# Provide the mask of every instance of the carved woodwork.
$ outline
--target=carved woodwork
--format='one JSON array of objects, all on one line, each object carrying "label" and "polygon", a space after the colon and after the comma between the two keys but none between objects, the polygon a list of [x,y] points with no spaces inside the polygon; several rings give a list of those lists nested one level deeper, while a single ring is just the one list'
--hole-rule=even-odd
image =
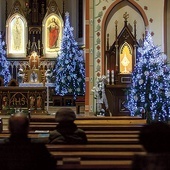
[{"label": "carved woodwork", "polygon": [[47,96],[46,91],[46,87],[33,87],[35,88],[29,87],[14,87],[10,86],[12,87],[0,87],[0,113],[3,114],[8,114],[9,111],[10,113],[10,109],[14,109],[18,108],[22,110],[26,109],[27,110],[31,110],[31,113],[34,114],[46,114],[45,105],[45,101]]},{"label": "carved woodwork", "polygon": [[134,21],[134,34],[133,36],[132,32],[128,26],[128,20],[129,16],[126,11],[123,16],[124,20],[124,26],[118,36],[117,31],[117,29],[118,21],[115,22],[115,32],[116,38],[114,43],[112,44],[110,48],[109,47],[109,35],[107,35],[107,40],[106,47],[107,49],[105,55],[106,53],[105,64],[105,70],[107,71],[108,81],[109,82],[106,86],[106,90],[109,106],[109,110],[111,111],[112,115],[129,115],[128,111],[123,105],[126,99],[126,92],[128,88],[131,83],[131,73],[132,73],[136,63],[136,53],[138,45],[138,43],[136,39],[136,21]]}]

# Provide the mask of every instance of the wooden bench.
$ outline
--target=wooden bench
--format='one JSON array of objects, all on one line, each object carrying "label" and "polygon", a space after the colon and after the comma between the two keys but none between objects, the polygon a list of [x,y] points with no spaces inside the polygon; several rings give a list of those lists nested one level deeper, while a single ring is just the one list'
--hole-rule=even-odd
[{"label": "wooden bench", "polygon": [[[77,127],[83,129],[84,131],[88,130],[89,132],[89,130],[94,131],[110,131],[108,130],[112,131],[117,130],[121,131],[122,129],[122,131],[127,130],[131,131],[133,130],[137,131],[135,130],[140,130],[142,127],[142,125],[99,125],[101,124],[97,125],[82,124],[78,124]],[[54,130],[56,126],[56,124],[30,124],[30,129],[31,131],[40,130]]]},{"label": "wooden bench", "polygon": [[[138,134],[106,134],[102,133],[104,134],[86,134],[87,138],[90,139],[138,139]],[[33,133],[29,133],[28,136],[31,138],[40,138],[44,136],[44,137],[49,135],[49,132],[45,133],[46,132],[39,133],[41,132],[36,133],[38,132],[31,132]],[[6,138],[10,136],[10,134],[8,133],[0,133],[0,138]]]},{"label": "wooden bench", "polygon": [[84,106],[83,107],[85,106],[85,96],[77,96],[75,103],[76,107],[76,113],[79,114],[80,114],[80,107]]},{"label": "wooden bench", "polygon": [[76,151],[109,151],[107,152],[114,151],[125,151],[123,152],[127,151],[140,152],[144,151],[143,146],[139,144],[128,144],[130,145],[118,144],[114,145],[110,144],[106,145],[100,144],[91,144],[79,145],[81,144],[77,145],[70,145],[66,144],[68,145],[56,144],[58,145],[54,144],[46,144],[46,146],[50,152],[53,151],[71,151],[69,152]]},{"label": "wooden bench", "polygon": [[51,151],[50,153],[54,156],[56,160],[61,160],[66,157],[73,158],[81,158],[81,160],[132,160],[132,159],[135,153],[136,154],[140,154],[138,153],[142,154],[146,152],[133,152],[129,151],[125,152],[110,151],[112,152],[104,151],[71,151],[73,152],[67,151],[64,152],[60,151]]},{"label": "wooden bench", "polygon": [[88,170],[86,169],[93,170],[107,170],[105,169],[110,170],[131,170],[131,166],[132,162],[131,160],[92,160],[94,161],[88,160],[80,160],[80,163],[78,164],[74,164],[76,163],[71,164],[71,162],[67,164],[65,164],[63,160],[62,161],[58,161],[57,170],[72,170],[70,169],[74,170],[77,169],[79,170],[84,169]]},{"label": "wooden bench", "polygon": [[84,106],[83,107],[85,106],[85,101],[77,101],[75,102],[76,108],[76,114],[80,114],[80,107]]},{"label": "wooden bench", "polygon": [[75,105],[73,96],[71,95],[65,95],[64,97],[63,95],[63,100],[64,106],[74,106]]},{"label": "wooden bench", "polygon": [[53,102],[53,106],[56,106],[58,102],[59,106],[62,106],[63,100],[62,96],[57,95],[53,95],[52,98]]}]

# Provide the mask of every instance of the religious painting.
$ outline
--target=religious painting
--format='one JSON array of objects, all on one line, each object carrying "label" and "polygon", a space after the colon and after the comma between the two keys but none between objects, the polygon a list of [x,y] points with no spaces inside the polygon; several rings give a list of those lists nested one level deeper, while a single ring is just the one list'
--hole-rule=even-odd
[{"label": "religious painting", "polygon": [[132,50],[130,46],[127,42],[125,42],[120,49],[120,55],[119,66],[120,64],[119,72],[122,74],[131,74],[132,72]]},{"label": "religious painting", "polygon": [[11,22],[11,52],[20,53],[24,52],[24,37],[23,39],[24,35],[24,23],[21,18],[22,17],[16,16],[16,18],[15,16]]},{"label": "religious painting", "polygon": [[58,23],[55,17],[53,17],[50,21],[47,27],[48,31],[48,46],[50,49],[55,48],[57,48],[58,44],[58,40],[60,31],[60,28]]},{"label": "religious painting", "polygon": [[63,22],[61,18],[57,15],[53,15],[55,14],[48,16],[44,22],[44,26],[43,30],[45,34],[44,38],[45,46],[45,53],[47,54],[51,53],[55,53],[59,51],[60,49],[62,36]]},{"label": "religious painting", "polygon": [[59,19],[55,16],[54,15],[50,17],[49,17],[46,22],[46,32],[47,38],[46,42],[47,46],[47,49],[51,50],[55,50],[59,49],[61,41],[61,31],[62,33],[61,27],[61,23]]},{"label": "religious painting", "polygon": [[9,57],[12,56],[17,56],[24,57],[26,53],[26,49],[27,33],[26,35],[27,28],[27,24],[25,19],[21,14],[17,13],[16,13],[7,20],[7,43],[8,45],[7,54]]}]

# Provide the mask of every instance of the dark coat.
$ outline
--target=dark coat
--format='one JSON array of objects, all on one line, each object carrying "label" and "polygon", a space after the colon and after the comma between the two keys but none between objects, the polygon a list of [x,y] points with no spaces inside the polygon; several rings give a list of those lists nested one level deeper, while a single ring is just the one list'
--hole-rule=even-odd
[{"label": "dark coat", "polygon": [[151,154],[153,153],[148,153],[147,155],[147,153],[143,155],[142,154],[140,155],[134,155],[132,166],[132,170],[169,170],[170,168],[170,154],[168,153],[157,153]]},{"label": "dark coat", "polygon": [[37,169],[46,170],[55,170],[56,168],[56,162],[54,158],[52,156],[47,149],[44,144],[40,143],[32,143],[30,139],[21,137],[20,139],[20,137],[14,138],[16,137],[11,137],[8,141],[3,144],[0,144],[0,169],[5,170],[39,170]]},{"label": "dark coat", "polygon": [[56,144],[54,143],[69,144],[87,144],[87,138],[85,132],[81,129],[77,128],[76,124],[75,124],[72,122],[62,122],[61,124],[61,122],[56,126],[56,130],[50,132],[49,139],[49,143]]}]

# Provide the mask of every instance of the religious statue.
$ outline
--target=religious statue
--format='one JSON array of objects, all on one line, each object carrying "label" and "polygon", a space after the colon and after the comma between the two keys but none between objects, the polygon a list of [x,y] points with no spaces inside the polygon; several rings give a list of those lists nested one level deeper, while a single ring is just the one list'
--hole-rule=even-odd
[{"label": "religious statue", "polygon": [[30,108],[33,108],[35,105],[35,97],[34,96],[30,96]]},{"label": "religious statue", "polygon": [[2,100],[2,109],[5,109],[7,106],[8,100],[7,96],[4,96]]},{"label": "religious statue", "polygon": [[[29,60],[30,64],[30,68],[33,69],[38,69],[39,60],[39,56],[38,56],[37,52],[33,51],[31,55]],[[31,48],[32,48],[32,47],[31,46]]]},{"label": "religious statue", "polygon": [[58,22],[57,24],[55,17],[54,19],[53,17],[51,22],[47,27],[49,31],[49,48],[56,48],[57,47],[57,43],[59,35],[59,31],[60,33]]},{"label": "religious statue", "polygon": [[45,73],[46,81],[48,84],[50,82],[52,75],[52,71],[49,69],[47,69]]},{"label": "religious statue", "polygon": [[22,68],[20,68],[18,74],[17,75],[18,81],[19,83],[23,83],[24,81],[25,74]]},{"label": "religious statue", "polygon": [[101,78],[99,78],[95,86],[93,87],[92,92],[94,92],[96,100],[96,106],[97,116],[105,116],[105,111],[102,106],[104,104],[107,111],[108,109],[108,103],[105,92],[105,86],[107,83],[107,77],[103,75]]},{"label": "religious statue", "polygon": [[30,82],[34,83],[38,82],[38,75],[34,70],[30,75]]},{"label": "religious statue", "polygon": [[43,97],[39,96],[37,98],[37,108],[41,108],[42,106],[42,98]]}]

